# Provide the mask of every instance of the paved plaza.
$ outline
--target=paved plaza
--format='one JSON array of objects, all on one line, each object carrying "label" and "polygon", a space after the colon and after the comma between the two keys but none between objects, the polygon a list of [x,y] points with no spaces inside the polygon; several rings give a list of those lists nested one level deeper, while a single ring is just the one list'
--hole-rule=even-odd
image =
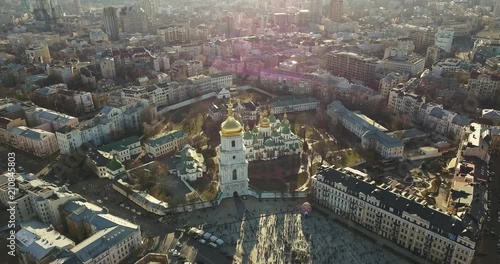
[{"label": "paved plaza", "polygon": [[303,218],[299,211],[299,207],[306,200],[284,201],[264,200],[260,202],[253,197],[243,201],[239,198],[225,199],[216,210],[209,210],[193,212],[186,216],[179,222],[189,226],[197,226],[223,239],[225,242],[219,250],[235,256],[235,263],[351,263],[357,264],[380,263],[409,263],[408,261],[363,237],[321,214],[313,210],[311,217]]}]

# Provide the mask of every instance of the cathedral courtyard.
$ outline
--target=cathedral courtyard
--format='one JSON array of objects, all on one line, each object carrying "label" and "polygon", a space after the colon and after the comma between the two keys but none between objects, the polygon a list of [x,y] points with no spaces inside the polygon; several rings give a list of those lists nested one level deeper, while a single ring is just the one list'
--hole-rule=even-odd
[{"label": "cathedral courtyard", "polygon": [[[353,263],[365,264],[370,263],[378,264],[387,263],[409,263],[407,260],[381,246],[321,213],[314,208],[309,218],[304,218],[300,212],[300,206],[306,199],[284,200],[264,199],[260,201],[254,197],[238,198],[226,198],[215,210],[209,209],[192,212],[183,216],[179,222],[187,226],[200,228],[224,240],[224,244],[219,248],[213,249],[206,245],[200,244],[197,240],[184,235],[177,240],[184,245],[180,252],[189,260],[194,261],[210,259],[215,255],[229,254],[234,256],[232,263]],[[177,242],[172,240],[169,244],[173,247]]]},{"label": "cathedral courtyard", "polygon": [[248,177],[250,180],[249,185],[254,189],[261,191],[281,191],[288,190],[288,186],[297,188],[304,183],[304,179],[299,179],[298,175],[302,172],[301,166],[300,155],[291,155],[289,156],[285,156],[274,160],[264,161],[254,161],[249,163],[248,173]]}]

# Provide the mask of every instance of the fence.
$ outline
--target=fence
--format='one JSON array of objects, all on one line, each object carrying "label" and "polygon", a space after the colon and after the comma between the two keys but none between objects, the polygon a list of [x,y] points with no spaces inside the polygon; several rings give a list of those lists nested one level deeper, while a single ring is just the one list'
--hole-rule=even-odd
[{"label": "fence", "polygon": [[163,114],[168,112],[172,110],[176,110],[176,109],[184,107],[200,101],[205,100],[209,98],[217,96],[215,92],[210,92],[212,93],[205,94],[198,97],[183,101],[179,103],[168,106],[162,109],[158,110],[158,114]]}]

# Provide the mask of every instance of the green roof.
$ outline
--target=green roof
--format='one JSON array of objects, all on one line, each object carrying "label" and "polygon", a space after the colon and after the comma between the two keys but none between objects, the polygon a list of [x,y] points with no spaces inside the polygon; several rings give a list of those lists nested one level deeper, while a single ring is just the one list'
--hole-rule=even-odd
[{"label": "green roof", "polygon": [[151,146],[158,146],[166,144],[180,138],[184,137],[184,131],[180,130],[174,130],[169,132],[163,133],[152,138],[147,140],[146,143],[147,144]]},{"label": "green roof", "polygon": [[271,114],[269,117],[270,122],[272,123],[276,122],[276,118],[274,114]]},{"label": "green roof", "polygon": [[109,164],[108,163],[107,168],[111,170],[111,171],[115,171],[123,167],[123,165],[115,158],[117,157],[113,157],[113,158]]},{"label": "green roof", "polygon": [[277,130],[273,129],[273,130],[271,134],[272,137],[279,137],[280,135]]},{"label": "green roof", "polygon": [[244,134],[243,138],[246,140],[251,140],[253,137],[252,133],[250,131],[246,131]]},{"label": "green roof", "polygon": [[273,140],[269,139],[263,144],[268,147],[272,147],[276,145],[275,144]]},{"label": "green roof", "polygon": [[285,126],[281,129],[281,133],[284,134],[290,134],[290,130],[289,126]]},{"label": "green roof", "polygon": [[138,136],[132,136],[127,138],[126,138],[119,141],[116,141],[112,143],[105,145],[101,146],[99,149],[100,151],[107,152],[112,152],[113,150],[120,151],[127,149],[129,145],[131,145],[140,142],[140,140]]},{"label": "green roof", "polygon": [[272,108],[273,107],[283,107],[297,105],[308,103],[319,103],[319,102],[316,98],[312,97],[291,96],[281,96],[283,97],[278,97],[278,99],[270,104]]}]

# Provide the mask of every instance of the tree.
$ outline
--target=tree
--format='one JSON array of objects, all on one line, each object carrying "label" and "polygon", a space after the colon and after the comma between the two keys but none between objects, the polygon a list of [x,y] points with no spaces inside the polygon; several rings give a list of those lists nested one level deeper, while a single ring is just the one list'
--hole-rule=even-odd
[{"label": "tree", "polygon": [[328,142],[324,139],[319,141],[315,144],[315,151],[321,158],[320,166],[323,165],[324,160],[327,156],[329,152],[328,146]]}]

